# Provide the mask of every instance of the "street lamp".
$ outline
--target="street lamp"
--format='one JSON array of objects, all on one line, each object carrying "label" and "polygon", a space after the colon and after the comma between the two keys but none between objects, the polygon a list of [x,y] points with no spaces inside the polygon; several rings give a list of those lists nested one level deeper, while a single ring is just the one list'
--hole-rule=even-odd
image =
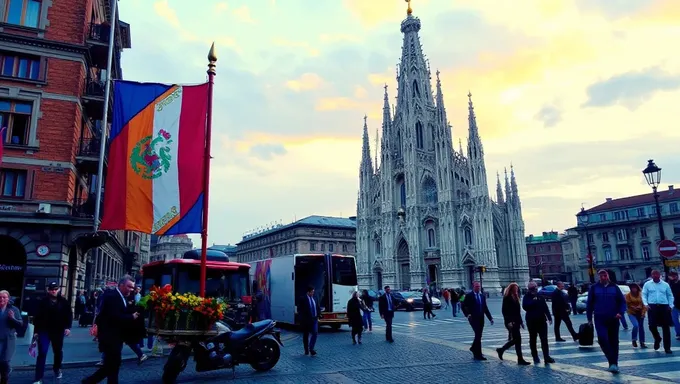
[{"label": "street lamp", "polygon": [[[659,229],[660,241],[666,240],[659,201],[658,187],[660,183],[662,169],[657,166],[652,159],[650,159],[646,168],[642,172],[649,186],[652,187],[654,200],[655,200],[656,212]],[[664,256],[660,255],[666,278],[668,277],[669,269],[665,261]]]},{"label": "street lamp", "polygon": [[583,226],[585,233],[587,254],[588,268],[588,272],[591,285],[595,282],[593,266],[593,255],[592,257],[589,241],[589,234],[587,225],[589,221],[589,215],[582,206],[580,213],[577,214],[577,218],[579,225]]}]

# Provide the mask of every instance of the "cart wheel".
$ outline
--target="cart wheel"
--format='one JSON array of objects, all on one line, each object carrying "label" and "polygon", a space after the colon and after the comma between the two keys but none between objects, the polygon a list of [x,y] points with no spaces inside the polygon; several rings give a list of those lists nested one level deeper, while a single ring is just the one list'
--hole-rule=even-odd
[{"label": "cart wheel", "polygon": [[184,347],[178,347],[176,346],[171,352],[165,365],[163,371],[162,382],[165,384],[175,384],[178,376],[186,367],[189,354],[189,350]]}]

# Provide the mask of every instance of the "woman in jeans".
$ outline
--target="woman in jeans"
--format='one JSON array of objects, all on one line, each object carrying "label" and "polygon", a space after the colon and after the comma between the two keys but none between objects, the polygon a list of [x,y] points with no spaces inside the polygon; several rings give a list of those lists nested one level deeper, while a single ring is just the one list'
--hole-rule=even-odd
[{"label": "woman in jeans", "polygon": [[362,316],[363,324],[363,328],[369,332],[372,332],[372,321],[371,314],[374,310],[373,304],[373,298],[369,294],[367,290],[363,290],[361,298],[367,310],[363,311],[363,318]]},{"label": "woman in jeans", "polygon": [[646,308],[644,306],[642,301],[641,290],[638,284],[634,283],[629,285],[630,289],[629,293],[625,295],[625,299],[627,308],[627,313],[632,326],[632,343],[633,347],[637,347],[638,331],[639,333],[640,348],[648,348],[645,344],[645,336],[643,323],[646,312]]}]

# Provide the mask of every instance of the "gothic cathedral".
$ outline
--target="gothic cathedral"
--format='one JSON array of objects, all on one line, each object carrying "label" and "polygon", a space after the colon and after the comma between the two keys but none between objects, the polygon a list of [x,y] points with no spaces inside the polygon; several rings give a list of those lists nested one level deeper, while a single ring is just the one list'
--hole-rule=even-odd
[{"label": "gothic cathedral", "polygon": [[505,170],[505,192],[497,173],[496,202],[490,198],[483,149],[470,93],[468,107],[469,123],[466,157],[463,153],[462,142],[458,151],[453,149],[451,126],[447,119],[438,71],[435,92],[431,89],[431,74],[423,53],[418,34],[422,23],[410,14],[400,25],[404,36],[401,59],[397,72],[398,93],[396,107],[392,114],[385,85],[380,164],[377,156],[374,165],[371,157],[367,125],[364,117],[363,142],[357,210],[357,231],[356,236],[359,285],[363,288],[381,289],[385,284],[397,289],[444,288],[471,287],[472,281],[480,279],[479,267],[485,267],[481,282],[485,291],[494,294],[513,281],[523,284],[530,280],[520,199],[513,169],[509,177]]}]

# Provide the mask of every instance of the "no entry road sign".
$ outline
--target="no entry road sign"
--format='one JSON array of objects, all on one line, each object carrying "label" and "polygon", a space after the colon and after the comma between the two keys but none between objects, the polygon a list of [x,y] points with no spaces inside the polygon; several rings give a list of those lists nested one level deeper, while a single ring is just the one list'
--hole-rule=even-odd
[{"label": "no entry road sign", "polygon": [[659,243],[658,248],[660,255],[666,258],[670,258],[674,256],[678,253],[678,249],[677,245],[674,241],[670,240],[663,240]]}]

